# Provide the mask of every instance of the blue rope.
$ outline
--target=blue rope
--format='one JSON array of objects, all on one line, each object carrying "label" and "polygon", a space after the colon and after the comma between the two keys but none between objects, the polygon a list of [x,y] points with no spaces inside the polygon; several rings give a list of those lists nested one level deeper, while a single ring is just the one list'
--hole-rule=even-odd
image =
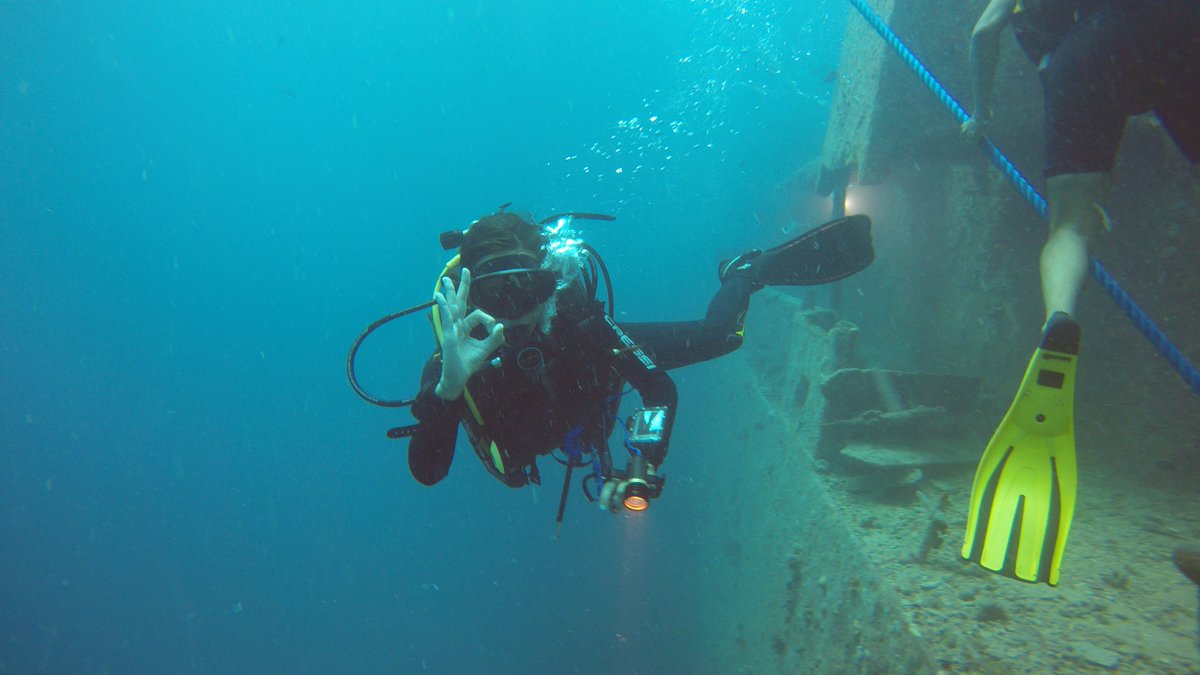
[{"label": "blue rope", "polygon": [[[1105,291],[1192,389],[1195,393],[1200,394],[1200,374],[1190,361],[1169,339],[1125,291],[1096,258],[1091,261],[1092,275]],[[960,125],[969,119],[969,115],[876,13],[862,0],[849,0],[877,33],[889,44],[922,81],[952,113]],[[984,139],[981,144],[989,158],[1010,180],[1020,193],[1043,219],[1048,219],[1047,201],[1039,194],[1012,163],[990,140]]]}]

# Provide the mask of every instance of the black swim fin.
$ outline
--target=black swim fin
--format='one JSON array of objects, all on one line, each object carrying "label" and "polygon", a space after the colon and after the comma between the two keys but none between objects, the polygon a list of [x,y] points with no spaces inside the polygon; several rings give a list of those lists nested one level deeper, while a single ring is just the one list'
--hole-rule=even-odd
[{"label": "black swim fin", "polygon": [[731,260],[722,261],[717,272],[722,281],[732,274],[745,274],[760,285],[802,286],[826,284],[852,275],[868,267],[875,257],[871,233],[871,220],[866,215],[853,215],[832,221],[811,230],[785,243],[765,251],[754,249]]}]

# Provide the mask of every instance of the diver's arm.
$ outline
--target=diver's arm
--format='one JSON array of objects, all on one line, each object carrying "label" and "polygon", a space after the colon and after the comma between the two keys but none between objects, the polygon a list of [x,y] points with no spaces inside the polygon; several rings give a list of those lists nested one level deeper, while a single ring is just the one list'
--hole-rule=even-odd
[{"label": "diver's arm", "polygon": [[658,471],[667,454],[677,406],[677,394],[674,382],[607,314],[597,308],[578,323],[594,351],[594,357],[616,369],[619,374],[639,391],[643,401],[643,408],[630,417],[626,442],[632,453],[624,471],[614,470],[607,448],[602,450],[603,482],[597,502],[602,510],[615,512],[621,504],[632,510],[646,509],[649,500],[660,496],[663,486],[663,478]]},{"label": "diver's arm", "polygon": [[584,321],[581,325],[598,346],[614,356],[613,364],[622,377],[630,383],[641,395],[644,408],[664,408],[666,412],[660,442],[639,448],[649,463],[656,468],[661,465],[666,456],[677,405],[677,390],[672,378],[626,335],[622,329],[607,315],[601,314]]},{"label": "diver's arm", "polygon": [[411,411],[421,424],[409,441],[409,466],[414,478],[424,485],[434,485],[447,475],[453,458],[457,435],[458,424],[461,417],[463,405],[462,399],[446,400],[435,392],[441,376],[441,361],[435,356],[428,361],[422,373],[422,384]]},{"label": "diver's arm", "polygon": [[972,33],[970,47],[970,59],[974,108],[970,119],[963,127],[963,133],[969,135],[982,135],[983,128],[991,119],[993,86],[999,58],[1000,37],[1004,29],[1010,22],[1017,0],[991,0],[975,25]]},{"label": "diver's arm", "polygon": [[642,398],[644,408],[665,408],[666,412],[661,441],[655,444],[641,447],[641,452],[653,467],[660,467],[666,457],[677,406],[677,393],[675,384],[667,372],[657,367],[648,371],[642,363],[626,363],[627,368],[617,367],[621,375],[637,389]]}]

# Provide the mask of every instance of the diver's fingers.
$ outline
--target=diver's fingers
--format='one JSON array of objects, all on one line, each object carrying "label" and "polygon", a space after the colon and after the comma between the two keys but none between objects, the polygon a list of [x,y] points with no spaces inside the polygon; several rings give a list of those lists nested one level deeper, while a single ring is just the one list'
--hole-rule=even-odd
[{"label": "diver's fingers", "polygon": [[480,309],[476,309],[466,316],[463,322],[463,329],[469,334],[474,328],[483,324],[490,334],[496,324],[495,318]]},{"label": "diver's fingers", "polygon": [[489,335],[493,333],[496,329],[497,323],[497,319],[482,310],[475,310],[480,313],[481,323],[484,327]]},{"label": "diver's fingers", "polygon": [[630,482],[622,480],[620,481],[613,479],[605,481],[601,492],[601,496],[599,502],[600,509],[612,512],[616,512],[623,498],[624,493]]},{"label": "diver's fingers", "polygon": [[448,277],[442,277],[441,288],[441,293],[447,304],[447,306],[457,312],[459,303],[453,281]]},{"label": "diver's fingers", "polygon": [[602,488],[600,498],[598,504],[600,510],[605,511],[611,510],[610,504],[614,492],[616,488],[616,481],[610,481],[605,482]]},{"label": "diver's fingers", "polygon": [[469,295],[472,277],[470,270],[464,266],[461,272],[460,281],[458,289],[458,300],[460,304],[460,314],[466,314],[469,299]]},{"label": "diver's fingers", "polygon": [[435,292],[434,299],[437,304],[441,326],[443,334],[450,331],[455,321],[450,308],[449,303],[445,295],[441,292]]},{"label": "diver's fingers", "polygon": [[504,325],[499,323],[495,323],[493,319],[492,329],[491,327],[489,336],[482,341],[482,348],[489,354],[498,349],[504,344]]}]

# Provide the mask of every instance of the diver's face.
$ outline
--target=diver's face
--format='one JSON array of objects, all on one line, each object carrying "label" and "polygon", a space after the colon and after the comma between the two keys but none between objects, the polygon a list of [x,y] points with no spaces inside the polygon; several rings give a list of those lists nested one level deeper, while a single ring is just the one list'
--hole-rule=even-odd
[{"label": "diver's face", "polygon": [[497,317],[497,321],[504,325],[505,332],[505,341],[510,344],[519,343],[527,340],[541,323],[546,311],[547,303],[542,303],[526,314],[515,319],[508,319]]},{"label": "diver's face", "polygon": [[544,315],[546,310],[546,303],[542,303],[533,308],[532,310],[521,316],[516,318],[512,318],[494,317],[507,327],[512,326],[516,326],[527,325],[531,326],[539,323]]}]

